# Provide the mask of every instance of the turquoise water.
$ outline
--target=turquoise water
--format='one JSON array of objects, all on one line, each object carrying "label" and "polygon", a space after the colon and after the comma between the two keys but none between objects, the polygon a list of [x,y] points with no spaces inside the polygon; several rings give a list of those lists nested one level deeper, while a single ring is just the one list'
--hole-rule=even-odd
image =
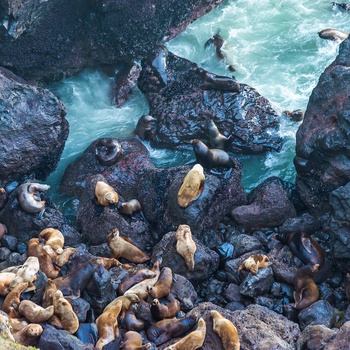
[{"label": "turquoise water", "polygon": [[[335,58],[338,52],[338,43],[320,39],[316,32],[328,28],[350,31],[349,21],[350,15],[333,9],[329,0],[310,0],[306,1],[284,0],[231,0],[224,3],[189,26],[184,32],[167,44],[168,49],[178,55],[196,62],[200,66],[219,75],[231,75],[224,61],[219,61],[212,46],[204,50],[204,44],[211,36],[219,31],[221,35],[226,41],[224,49],[229,61],[235,65],[236,70],[234,74],[238,81],[253,86],[257,91],[268,99],[279,114],[285,110],[306,109],[308,99],[322,72]],[[80,155],[93,140],[102,137],[130,137],[140,116],[148,112],[148,104],[137,87],[133,92],[127,104],[121,108],[116,108],[111,102],[111,87],[114,81],[99,71],[86,71],[76,76],[62,81],[49,87],[63,102],[67,108],[67,118],[70,124],[70,134],[58,168],[47,181],[56,192],[59,182],[66,166]],[[294,183],[295,173],[292,161],[295,150],[295,135],[299,124],[282,117],[280,133],[284,140],[281,153],[271,153],[255,156],[238,156],[243,164],[243,186],[249,191],[267,177],[276,176]],[[187,163],[194,160],[193,154],[153,149],[147,144],[155,165],[161,167]]]}]

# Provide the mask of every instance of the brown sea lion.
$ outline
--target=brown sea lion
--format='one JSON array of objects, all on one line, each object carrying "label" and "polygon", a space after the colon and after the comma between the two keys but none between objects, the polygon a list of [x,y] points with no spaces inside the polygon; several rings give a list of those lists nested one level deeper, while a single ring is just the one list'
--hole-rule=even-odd
[{"label": "brown sea lion", "polygon": [[223,346],[225,350],[240,350],[240,343],[237,330],[233,323],[227,319],[222,316],[218,311],[212,310],[210,314],[213,320],[213,329],[215,333],[217,333],[221,340]]},{"label": "brown sea lion", "polygon": [[123,295],[128,289],[140,282],[146,279],[152,278],[156,276],[156,274],[151,270],[147,268],[148,269],[142,269],[134,271],[133,273],[125,278],[119,283],[118,288],[117,290],[119,295]]},{"label": "brown sea lion", "polygon": [[44,244],[44,245],[48,245],[52,247],[52,248],[57,254],[61,254],[63,251],[64,241],[64,237],[62,233],[58,230],[53,228],[46,228],[39,233],[38,237],[40,242]]},{"label": "brown sea lion", "polygon": [[28,256],[32,256],[38,258],[40,269],[48,278],[54,279],[58,274],[60,270],[60,268],[54,265],[54,264],[50,256],[40,244],[38,238],[33,238],[29,240],[27,248],[27,252]]},{"label": "brown sea lion", "polygon": [[95,148],[95,154],[96,158],[101,165],[107,166],[111,166],[115,164],[118,160],[122,153],[122,149],[121,145],[117,139],[111,138],[102,138],[96,143]]},{"label": "brown sea lion", "polygon": [[19,283],[26,282],[31,283],[36,280],[36,276],[38,272],[40,267],[39,265],[39,261],[37,257],[29,256],[23,265],[21,266],[20,267],[16,273],[16,276],[14,280],[12,280],[9,286],[11,290],[15,285]]},{"label": "brown sea lion", "polygon": [[20,296],[23,291],[28,287],[28,282],[20,282],[22,283],[17,283],[7,295],[3,302],[1,309],[1,310],[5,312],[12,318],[17,318],[20,316],[17,312],[20,302]]},{"label": "brown sea lion", "polygon": [[13,334],[15,340],[21,344],[27,346],[34,346],[38,343],[39,338],[43,331],[43,328],[38,324],[33,324],[33,323],[28,325],[21,330]]},{"label": "brown sea lion", "polygon": [[196,330],[193,331],[180,340],[173,344],[165,348],[164,350],[193,350],[200,349],[202,346],[204,342],[206,334],[206,324],[203,318],[199,318]]},{"label": "brown sea lion", "polygon": [[213,120],[209,120],[209,138],[210,144],[213,149],[219,149],[223,150],[227,147],[231,140],[227,137],[220,133],[220,132]]},{"label": "brown sea lion", "polygon": [[350,273],[347,273],[346,275],[345,290],[345,291],[348,301],[350,301]]},{"label": "brown sea lion", "polygon": [[10,292],[10,288],[9,287],[12,281],[15,279],[16,275],[15,273],[9,272],[1,272],[0,275],[0,294],[1,296],[5,296]]},{"label": "brown sea lion", "polygon": [[127,202],[121,203],[118,209],[123,215],[132,215],[132,214],[141,210],[141,206],[140,202],[136,199],[131,199],[131,200]]},{"label": "brown sea lion", "polygon": [[126,291],[124,295],[126,295],[130,293],[132,294],[136,294],[138,296],[141,301],[141,299],[143,300],[147,299],[148,295],[147,287],[149,287],[154,286],[158,279],[160,274],[160,266],[161,262],[162,261],[158,260],[153,264],[152,270],[155,274],[155,276],[144,280],[135,285]]},{"label": "brown sea lion", "polygon": [[316,284],[312,278],[315,273],[317,273],[320,264],[313,264],[315,265],[308,264],[298,269],[294,277],[293,283],[295,289],[294,294],[294,298],[295,302],[292,306],[298,310],[304,309],[310,305],[318,300],[319,296],[319,292],[318,288]]},{"label": "brown sea lion", "polygon": [[117,297],[117,298],[112,301],[104,308],[103,312],[107,311],[117,303],[122,302],[121,306],[120,317],[121,321],[124,318],[127,311],[131,306],[132,304],[137,303],[141,300],[140,299],[136,294],[128,293],[130,294],[125,294],[122,296]]},{"label": "brown sea lion", "polygon": [[318,34],[320,38],[328,40],[336,41],[340,42],[344,41],[349,35],[349,32],[347,32],[335,29],[329,28],[328,28],[316,33]]},{"label": "brown sea lion", "polygon": [[58,254],[48,245],[44,245],[43,248],[49,255],[51,258],[54,264],[58,266],[58,267],[62,267],[69,259],[71,255],[75,253],[76,249],[77,248],[72,248],[70,247],[63,249],[62,253]]},{"label": "brown sea lion", "polygon": [[153,132],[151,123],[156,120],[156,119],[149,115],[144,115],[142,116],[141,116],[137,123],[135,131],[134,131],[137,136],[142,140],[153,140],[154,138],[154,134]]},{"label": "brown sea lion", "polygon": [[165,305],[161,303],[158,299],[154,299],[151,304],[151,312],[154,319],[158,321],[167,318],[172,318],[176,316],[180,310],[180,302],[175,298],[171,295],[170,296],[169,294],[168,299],[170,299],[169,303]]},{"label": "brown sea lion", "polygon": [[176,232],[176,238],[177,242],[176,245],[176,249],[177,253],[181,255],[184,258],[186,265],[190,271],[194,271],[195,261],[194,256],[197,248],[195,243],[192,238],[192,234],[189,226],[187,225],[179,225],[179,226]]},{"label": "brown sea lion", "polygon": [[168,267],[164,267],[161,271],[158,279],[156,283],[152,286],[147,286],[146,289],[151,297],[154,298],[162,298],[168,296],[173,282],[173,277],[172,270]]},{"label": "brown sea lion", "polygon": [[265,268],[271,265],[272,264],[267,256],[262,254],[255,254],[250,256],[242,262],[242,264],[238,267],[238,271],[242,270],[244,269],[249,271],[253,274],[256,275],[258,271],[259,268]]},{"label": "brown sea lion", "polygon": [[201,164],[204,168],[211,169],[216,167],[235,168],[235,163],[231,158],[228,153],[223,150],[219,149],[210,149],[201,141],[197,139],[193,139],[191,142],[196,158],[197,163]]},{"label": "brown sea lion", "polygon": [[124,258],[133,263],[143,263],[151,259],[151,258],[144,253],[138,248],[134,245],[126,240],[125,238],[121,237],[117,228],[115,228],[111,233],[107,235],[106,239],[109,247],[111,251],[113,257],[117,259],[120,258]]},{"label": "brown sea lion", "polygon": [[119,197],[117,193],[111,186],[106,183],[102,181],[98,181],[95,186],[95,195],[97,199],[96,204],[97,205],[105,206],[112,205],[117,203],[119,199]]},{"label": "brown sea lion", "polygon": [[54,294],[52,300],[53,300],[54,314],[59,320],[62,326],[62,328],[72,334],[76,332],[79,327],[79,322],[78,318],[73,309],[71,305],[63,296],[62,292],[58,289]]},{"label": "brown sea lion", "polygon": [[199,164],[195,164],[193,167],[186,175],[178,192],[177,199],[179,206],[183,208],[187,208],[194,200],[200,196],[203,191],[204,187],[205,176],[203,171],[203,167]]},{"label": "brown sea lion", "polygon": [[123,319],[122,326],[127,330],[132,331],[136,331],[138,332],[144,329],[145,326],[143,321],[138,319],[135,315],[138,305],[135,303],[130,306],[126,312],[125,316]]},{"label": "brown sea lion", "polygon": [[240,91],[240,84],[233,77],[221,76],[207,71],[201,68],[197,68],[197,72],[200,76],[202,79],[203,83],[200,87],[204,90],[216,90],[230,92],[235,93],[239,93]]},{"label": "brown sea lion", "polygon": [[96,344],[96,349],[102,349],[105,345],[109,343],[119,336],[118,317],[122,309],[122,302],[123,301],[119,300],[106,310],[104,310],[102,314],[96,319],[96,324],[98,331],[98,341]]},{"label": "brown sea lion", "polygon": [[54,313],[54,306],[50,306],[46,308],[45,309],[40,306],[29,300],[22,300],[20,303],[18,310],[20,314],[24,316],[26,319],[32,323],[41,323],[46,321],[50,319]]},{"label": "brown sea lion", "polygon": [[9,319],[11,327],[12,327],[12,332],[14,333],[19,331],[26,327],[29,323],[26,321],[24,317],[19,317],[21,318],[11,318]]},{"label": "brown sea lion", "polygon": [[43,296],[42,303],[42,307],[45,308],[51,305],[53,305],[53,297],[57,289],[56,285],[53,280],[49,279],[48,280],[46,284],[45,289]]},{"label": "brown sea lion", "polygon": [[0,211],[5,207],[8,201],[8,195],[5,189],[1,187],[0,190]]},{"label": "brown sea lion", "polygon": [[10,323],[10,319],[8,315],[4,312],[0,310],[0,326],[1,324],[0,331],[0,339],[3,338],[8,339],[12,341],[15,341],[11,331],[12,331],[12,328]]},{"label": "brown sea lion", "polygon": [[147,337],[150,341],[155,343],[156,345],[160,345],[166,342],[171,339],[176,338],[181,336],[187,332],[197,323],[198,317],[198,313],[194,313],[191,315],[187,316],[177,319],[176,318],[170,319],[165,319],[157,322],[150,326],[147,330]]},{"label": "brown sea lion", "polygon": [[19,203],[23,210],[31,214],[35,214],[37,213],[44,212],[45,208],[46,201],[41,199],[42,192],[50,189],[50,186],[48,185],[36,183],[24,183],[18,187],[17,194]]},{"label": "brown sea lion", "polygon": [[152,344],[148,343],[142,346],[142,338],[140,334],[135,331],[129,331],[125,333],[121,347],[121,349],[126,350],[146,350],[150,348]]}]

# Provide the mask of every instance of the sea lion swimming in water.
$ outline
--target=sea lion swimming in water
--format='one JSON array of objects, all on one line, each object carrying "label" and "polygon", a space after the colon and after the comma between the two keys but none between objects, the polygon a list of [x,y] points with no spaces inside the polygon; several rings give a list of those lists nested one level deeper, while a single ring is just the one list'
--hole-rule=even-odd
[{"label": "sea lion swimming in water", "polygon": [[134,131],[137,136],[142,140],[153,140],[154,138],[154,131],[153,133],[151,122],[156,121],[156,119],[152,117],[153,116],[146,114],[148,115],[145,115],[141,116],[137,123],[135,131]]},{"label": "sea lion swimming in water", "polygon": [[319,37],[323,39],[341,42],[345,40],[349,35],[349,32],[345,32],[340,30],[329,28],[328,28],[318,32]]},{"label": "sea lion swimming in water", "polygon": [[336,8],[346,11],[344,12],[348,12],[350,9],[350,3],[343,3],[331,2],[331,3],[334,7],[338,7]]}]

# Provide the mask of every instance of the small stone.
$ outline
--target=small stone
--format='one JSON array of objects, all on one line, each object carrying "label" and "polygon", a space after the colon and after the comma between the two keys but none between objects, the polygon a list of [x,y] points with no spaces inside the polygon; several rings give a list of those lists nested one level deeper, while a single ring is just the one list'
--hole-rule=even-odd
[{"label": "small stone", "polygon": [[0,250],[0,260],[3,261],[7,259],[11,253],[10,249],[5,247],[1,247]]},{"label": "small stone", "polygon": [[1,245],[8,248],[12,251],[16,251],[16,248],[18,243],[18,239],[16,237],[9,235],[4,235],[1,239]]},{"label": "small stone", "polygon": [[252,297],[256,297],[264,294],[269,292],[274,281],[273,277],[273,273],[271,267],[266,267],[268,268],[263,268],[258,270],[258,274],[254,275],[250,273],[248,275],[240,287],[240,293],[246,296]]},{"label": "small stone", "polygon": [[25,243],[21,242],[20,241],[17,245],[17,248],[16,249],[18,253],[23,254],[27,251],[27,245]]}]

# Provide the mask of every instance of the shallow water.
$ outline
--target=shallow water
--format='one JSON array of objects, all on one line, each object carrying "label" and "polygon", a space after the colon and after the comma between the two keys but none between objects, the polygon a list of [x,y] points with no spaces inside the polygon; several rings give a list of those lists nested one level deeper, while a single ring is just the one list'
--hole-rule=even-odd
[{"label": "shallow water", "polygon": [[[190,25],[184,32],[167,44],[168,49],[178,55],[196,62],[200,66],[219,75],[233,75],[226,67],[226,62],[217,59],[213,45],[204,49],[205,42],[218,31],[226,41],[224,48],[228,58],[236,67],[235,77],[238,81],[253,86],[257,91],[268,99],[279,114],[285,110],[306,109],[308,99],[322,72],[336,57],[338,50],[338,43],[320,39],[316,32],[326,28],[334,28],[348,32],[350,15],[333,9],[330,1],[320,0],[297,1],[293,0],[233,0],[225,2],[210,13]],[[47,181],[52,187],[51,193],[60,201],[64,201],[63,197],[58,195],[58,186],[65,167],[80,155],[93,140],[102,137],[114,137],[123,138],[130,137],[140,116],[148,112],[148,105],[140,91],[136,88],[127,104],[121,108],[117,108],[111,104],[110,92],[113,81],[101,72],[95,71],[85,71],[77,76],[66,79],[49,87],[63,102],[67,108],[70,132],[62,157],[57,169]],[[276,176],[294,183],[295,173],[292,160],[295,153],[295,135],[299,124],[281,116],[280,134],[283,138],[283,146],[280,153],[270,152],[264,155],[250,156],[238,156],[243,165],[243,186],[249,191],[267,177]],[[186,153],[155,149],[146,144],[149,149],[155,165],[161,167],[189,163],[195,159],[191,151]]]}]

